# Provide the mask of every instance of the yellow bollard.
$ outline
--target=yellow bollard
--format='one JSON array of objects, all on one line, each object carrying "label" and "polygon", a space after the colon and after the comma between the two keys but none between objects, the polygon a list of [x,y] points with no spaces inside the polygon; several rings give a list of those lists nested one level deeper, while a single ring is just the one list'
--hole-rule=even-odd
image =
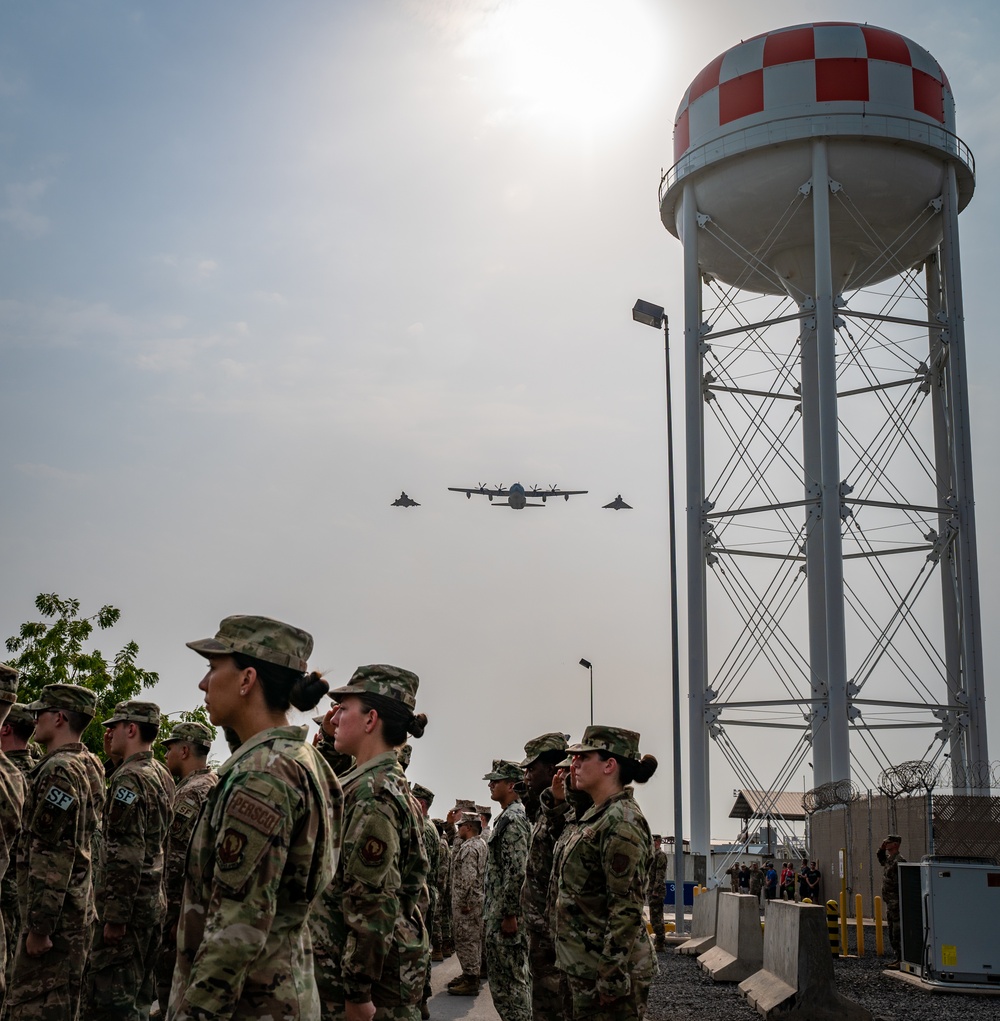
[{"label": "yellow bollard", "polygon": [[876,895],[874,899],[875,950],[877,956],[881,957],[884,953],[883,918],[883,904],[881,896]]},{"label": "yellow bollard", "polygon": [[837,902],[831,899],[827,901],[826,907],[828,926],[828,933],[831,952],[833,957],[840,957],[840,930],[838,908]]},{"label": "yellow bollard", "polygon": [[839,898],[840,924],[840,935],[841,955],[846,957],[848,944],[847,937],[847,897],[846,890],[842,889]]},{"label": "yellow bollard", "polygon": [[856,894],[855,901],[855,910],[856,932],[857,956],[860,958],[864,956],[864,939],[863,916],[863,899],[861,894]]}]

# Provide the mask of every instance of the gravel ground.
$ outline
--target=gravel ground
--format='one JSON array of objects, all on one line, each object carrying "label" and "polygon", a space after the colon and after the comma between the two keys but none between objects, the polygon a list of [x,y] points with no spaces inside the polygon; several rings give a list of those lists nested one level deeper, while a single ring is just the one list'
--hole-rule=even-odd
[{"label": "gravel ground", "polygon": [[[887,958],[876,958],[873,953],[875,928],[865,927],[866,957],[833,961],[838,992],[868,1009],[876,1021],[940,1021],[943,1016],[949,1021],[995,1021],[1000,1015],[1000,997],[947,993],[928,993],[881,974]],[[759,1021],[761,1015],[741,997],[735,984],[716,983],[697,966],[695,957],[678,954],[674,949],[659,955],[660,972],[651,989],[647,1014],[648,1021]],[[851,937],[851,953],[855,947]]]}]

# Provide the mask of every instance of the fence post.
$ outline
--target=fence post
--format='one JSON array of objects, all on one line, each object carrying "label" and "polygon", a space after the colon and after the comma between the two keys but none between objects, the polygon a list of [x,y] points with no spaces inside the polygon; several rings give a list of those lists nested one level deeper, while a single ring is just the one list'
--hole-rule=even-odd
[{"label": "fence post", "polygon": [[833,957],[840,957],[840,919],[839,919],[837,902],[831,899],[827,901],[826,906],[828,933],[830,948]]},{"label": "fence post", "polygon": [[877,957],[882,957],[884,952],[883,931],[883,906],[881,896],[877,895],[874,898],[875,949]]},{"label": "fence post", "polygon": [[856,942],[857,948],[857,956],[860,958],[864,956],[864,938],[863,915],[863,899],[861,894],[856,894],[855,901]]}]

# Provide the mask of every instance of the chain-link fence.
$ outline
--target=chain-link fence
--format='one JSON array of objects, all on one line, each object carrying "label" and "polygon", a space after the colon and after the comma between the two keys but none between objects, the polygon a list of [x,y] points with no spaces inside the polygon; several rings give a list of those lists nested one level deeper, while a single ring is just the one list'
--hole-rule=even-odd
[{"label": "chain-link fence", "polygon": [[[917,861],[927,853],[1000,859],[1000,797],[967,794],[935,793],[937,785],[952,791],[953,773],[910,761],[885,772],[879,779],[879,791],[860,793],[848,782],[824,785],[803,795],[803,805],[808,815],[808,838],[811,858],[815,859],[823,876],[821,899],[837,898],[840,890],[839,850],[847,849],[848,911],[854,913],[854,894],[862,894],[864,916],[872,916],[874,896],[880,894],[882,873],[875,853],[889,832],[901,835],[901,853],[908,861]],[[976,782],[955,783],[956,788],[977,790],[1000,786],[1000,762],[970,771],[959,779]]]}]

